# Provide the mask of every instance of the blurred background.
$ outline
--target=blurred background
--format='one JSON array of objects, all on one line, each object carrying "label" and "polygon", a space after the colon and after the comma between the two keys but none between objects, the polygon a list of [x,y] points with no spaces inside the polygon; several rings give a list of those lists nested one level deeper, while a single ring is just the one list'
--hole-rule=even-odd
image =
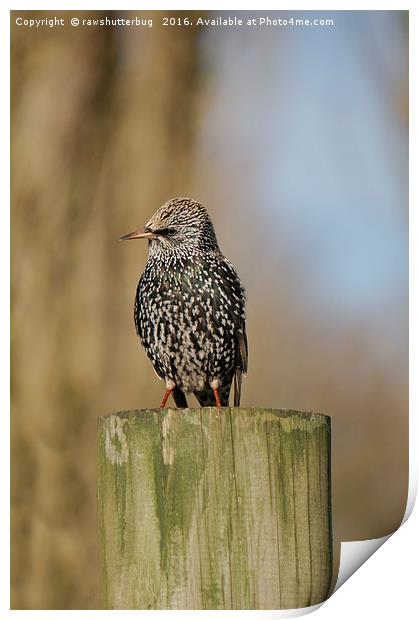
[{"label": "blurred background", "polygon": [[[333,427],[333,514],[335,542],[380,537],[396,529],[404,513],[408,482],[407,415],[408,38],[408,12],[279,13],[270,17],[333,18],[334,27],[208,28],[161,27],[162,12],[139,12],[132,15],[153,18],[153,28],[120,27],[72,28],[69,17],[130,17],[128,12],[12,12],[12,608],[90,609],[99,607],[98,560],[96,541],[96,417],[119,410],[158,406],[163,390],[135,336],[132,299],[148,253],[145,243],[119,244],[119,236],[143,225],[158,206],[173,196],[191,196],[205,203],[212,215],[222,249],[236,266],[247,288],[250,365],[243,396],[243,405],[301,409],[331,414]],[[65,17],[65,27],[29,29],[14,24],[17,18]],[[176,12],[176,16],[194,18],[199,14]],[[242,18],[260,15],[241,13]]]}]

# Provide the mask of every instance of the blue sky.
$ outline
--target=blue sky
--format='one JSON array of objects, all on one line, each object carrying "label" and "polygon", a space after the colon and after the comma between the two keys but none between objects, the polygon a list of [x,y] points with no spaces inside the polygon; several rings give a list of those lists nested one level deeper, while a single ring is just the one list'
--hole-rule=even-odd
[{"label": "blue sky", "polygon": [[224,190],[248,210],[257,210],[257,219],[278,223],[280,247],[286,248],[289,261],[298,263],[302,295],[315,305],[325,300],[341,313],[352,315],[374,312],[384,304],[404,304],[407,288],[407,124],[402,111],[407,68],[405,31],[401,12],[337,12],[326,15],[335,19],[335,26],[330,28],[236,29],[207,31],[203,49],[210,76],[208,112],[200,147],[205,157],[216,159],[215,166],[225,173]]}]

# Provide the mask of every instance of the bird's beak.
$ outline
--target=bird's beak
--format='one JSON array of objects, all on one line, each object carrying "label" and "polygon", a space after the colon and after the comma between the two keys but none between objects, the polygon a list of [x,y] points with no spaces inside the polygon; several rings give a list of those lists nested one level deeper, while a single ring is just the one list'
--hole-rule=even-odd
[{"label": "bird's beak", "polygon": [[120,240],[142,239],[144,238],[149,239],[153,239],[157,238],[157,236],[151,229],[146,227],[133,232],[128,234],[121,237]]}]

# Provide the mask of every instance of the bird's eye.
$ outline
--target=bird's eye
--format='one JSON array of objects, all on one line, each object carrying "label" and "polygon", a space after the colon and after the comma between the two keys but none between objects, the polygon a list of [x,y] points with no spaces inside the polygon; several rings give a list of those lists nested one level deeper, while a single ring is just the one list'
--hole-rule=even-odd
[{"label": "bird's eye", "polygon": [[164,236],[174,236],[172,235],[176,234],[176,230],[174,228],[168,227],[169,228],[164,228],[156,230],[154,232],[159,235]]}]

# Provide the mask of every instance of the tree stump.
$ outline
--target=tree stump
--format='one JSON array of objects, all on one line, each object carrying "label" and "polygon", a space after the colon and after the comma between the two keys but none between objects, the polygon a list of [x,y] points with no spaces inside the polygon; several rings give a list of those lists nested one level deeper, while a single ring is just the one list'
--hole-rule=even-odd
[{"label": "tree stump", "polygon": [[330,479],[330,418],[325,415],[268,409],[224,408],[127,411],[100,418],[98,426],[99,442],[98,500],[102,569],[103,605],[105,609],[276,609],[299,608],[322,602],[328,595],[332,574],[332,547]]}]

